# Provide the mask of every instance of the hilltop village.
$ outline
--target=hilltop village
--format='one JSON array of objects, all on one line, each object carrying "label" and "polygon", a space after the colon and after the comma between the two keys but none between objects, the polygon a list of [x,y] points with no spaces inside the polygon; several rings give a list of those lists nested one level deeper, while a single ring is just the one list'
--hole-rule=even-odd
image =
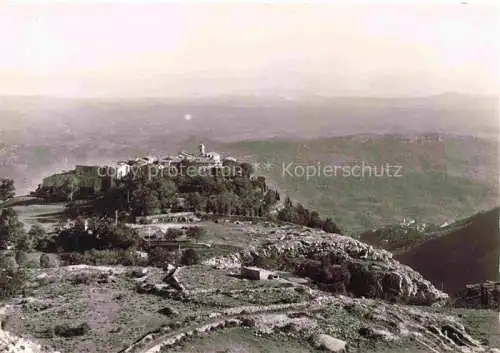
[{"label": "hilltop village", "polygon": [[73,190],[78,189],[79,195],[84,196],[91,196],[104,192],[117,184],[118,181],[123,179],[132,173],[137,174],[138,171],[145,170],[155,170],[155,172],[170,169],[179,169],[183,166],[189,165],[197,167],[200,170],[209,170],[215,168],[221,168],[225,165],[229,164],[233,164],[237,162],[236,158],[230,157],[222,158],[220,153],[214,152],[207,152],[205,144],[200,144],[197,152],[193,153],[184,151],[175,156],[167,156],[163,158],[158,158],[154,156],[145,156],[134,159],[118,161],[113,164],[103,166],[95,165],[76,165],[74,170],[66,171],[45,177],[33,195],[48,198],[63,198]]}]

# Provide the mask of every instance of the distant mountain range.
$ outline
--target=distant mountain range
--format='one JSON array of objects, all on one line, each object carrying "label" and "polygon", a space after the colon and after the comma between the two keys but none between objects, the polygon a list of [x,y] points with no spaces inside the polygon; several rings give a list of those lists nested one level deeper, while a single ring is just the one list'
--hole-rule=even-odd
[{"label": "distant mountain range", "polygon": [[[498,101],[496,97],[463,95],[447,93],[437,96],[388,98],[374,97],[331,97],[324,94],[311,95],[305,98],[250,95],[207,97],[184,99],[164,98],[145,98],[130,100],[80,99],[10,96],[0,96],[0,175],[14,178],[20,194],[34,189],[44,176],[66,169],[72,169],[75,164],[103,164],[125,158],[151,154],[161,156],[176,153],[185,146],[204,141],[209,149],[257,162],[267,161],[281,167],[283,161],[311,164],[317,162],[330,163],[344,160],[399,164],[405,167],[405,178],[396,180],[361,180],[353,178],[316,178],[305,183],[303,178],[283,178],[279,170],[261,172],[295,198],[351,229],[361,230],[395,222],[405,215],[423,222],[429,216],[439,223],[493,207],[492,201],[496,196],[496,189],[492,186],[498,179]],[[431,132],[440,133],[446,140],[439,146],[406,143],[393,135],[410,137]],[[191,120],[184,119],[189,113]]]}]

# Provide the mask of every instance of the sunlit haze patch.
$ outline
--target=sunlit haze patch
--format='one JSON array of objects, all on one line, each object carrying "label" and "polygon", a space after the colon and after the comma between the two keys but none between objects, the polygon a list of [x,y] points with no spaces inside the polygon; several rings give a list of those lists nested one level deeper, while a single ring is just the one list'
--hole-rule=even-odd
[{"label": "sunlit haze patch", "polygon": [[470,93],[495,93],[498,89],[498,8],[472,1],[465,4],[450,2],[446,5],[423,3],[394,4],[377,2],[372,4],[284,3],[188,3],[104,4],[46,3],[42,5],[2,3],[0,9],[0,94],[33,94],[40,95],[116,97],[172,96],[187,97],[226,94],[256,94],[294,97],[310,94],[345,95],[424,95],[450,91]]}]

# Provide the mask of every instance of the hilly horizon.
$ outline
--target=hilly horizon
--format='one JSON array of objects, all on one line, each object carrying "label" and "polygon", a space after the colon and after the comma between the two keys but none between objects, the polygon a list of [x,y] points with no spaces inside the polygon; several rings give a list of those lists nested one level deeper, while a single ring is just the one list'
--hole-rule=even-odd
[{"label": "hilly horizon", "polygon": [[[0,152],[2,159],[0,175],[15,179],[18,193],[24,194],[35,189],[44,176],[73,168],[75,164],[105,164],[142,155],[164,156],[177,153],[182,149],[195,149],[203,141],[208,148],[252,162],[271,162],[276,169],[259,171],[281,190],[307,206],[333,218],[348,231],[355,232],[398,222],[403,217],[412,217],[424,222],[442,223],[465,217],[495,206],[498,180],[498,141],[497,98],[490,96],[476,96],[446,93],[436,96],[387,98],[375,97],[323,97],[318,94],[296,101],[273,97],[224,96],[185,100],[165,99],[108,100],[102,99],[65,99],[41,97],[0,97]],[[307,181],[302,177],[284,177],[278,169],[290,162],[300,165],[350,163],[368,162],[380,166],[386,163],[402,166],[404,178],[333,178],[317,177]],[[437,132],[444,138],[444,142],[425,144],[408,142],[413,136]]]},{"label": "hilly horizon", "polygon": [[[357,135],[301,141],[281,139],[258,140],[229,144],[225,149],[239,152],[238,157],[273,165],[269,170],[260,167],[260,172],[292,197],[306,206],[332,218],[348,232],[357,232],[398,223],[404,218],[412,218],[421,223],[441,224],[470,216],[478,212],[487,210],[498,205],[498,143],[465,136],[442,135],[442,141],[418,142],[410,140],[408,135],[399,134],[385,135]],[[363,177],[347,176],[340,172],[330,176],[321,171],[328,167],[360,166],[364,163],[373,167],[375,173]],[[375,175],[387,163],[391,165],[394,173],[401,166],[401,177]],[[318,173],[308,178],[302,171],[309,166]],[[299,173],[294,174],[295,167]]]}]

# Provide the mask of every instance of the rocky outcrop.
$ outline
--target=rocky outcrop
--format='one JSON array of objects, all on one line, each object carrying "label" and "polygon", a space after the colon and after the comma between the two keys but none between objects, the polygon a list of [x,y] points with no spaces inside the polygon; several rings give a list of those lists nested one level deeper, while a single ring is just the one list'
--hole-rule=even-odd
[{"label": "rocky outcrop", "polygon": [[312,345],[319,349],[322,349],[331,352],[337,352],[335,353],[345,352],[347,343],[343,341],[326,334],[320,334],[315,336],[311,339]]},{"label": "rocky outcrop", "polygon": [[457,306],[478,309],[491,309],[496,310],[500,309],[500,282],[491,282],[487,282],[467,285],[463,290],[457,293],[455,305]]},{"label": "rocky outcrop", "polygon": [[415,304],[424,304],[443,303],[449,299],[448,295],[438,290],[419,273],[393,259],[392,254],[387,251],[374,248],[353,238],[336,234],[330,234],[313,230],[308,232],[293,233],[293,235],[280,235],[283,241],[270,242],[247,249],[238,254],[210,259],[204,263],[222,269],[227,269],[240,266],[244,262],[248,263],[257,258],[272,258],[283,257],[299,259],[319,259],[324,256],[334,257],[341,263],[348,267],[351,277],[351,286],[350,291],[357,296],[362,296],[374,298],[393,299],[403,302]]}]

